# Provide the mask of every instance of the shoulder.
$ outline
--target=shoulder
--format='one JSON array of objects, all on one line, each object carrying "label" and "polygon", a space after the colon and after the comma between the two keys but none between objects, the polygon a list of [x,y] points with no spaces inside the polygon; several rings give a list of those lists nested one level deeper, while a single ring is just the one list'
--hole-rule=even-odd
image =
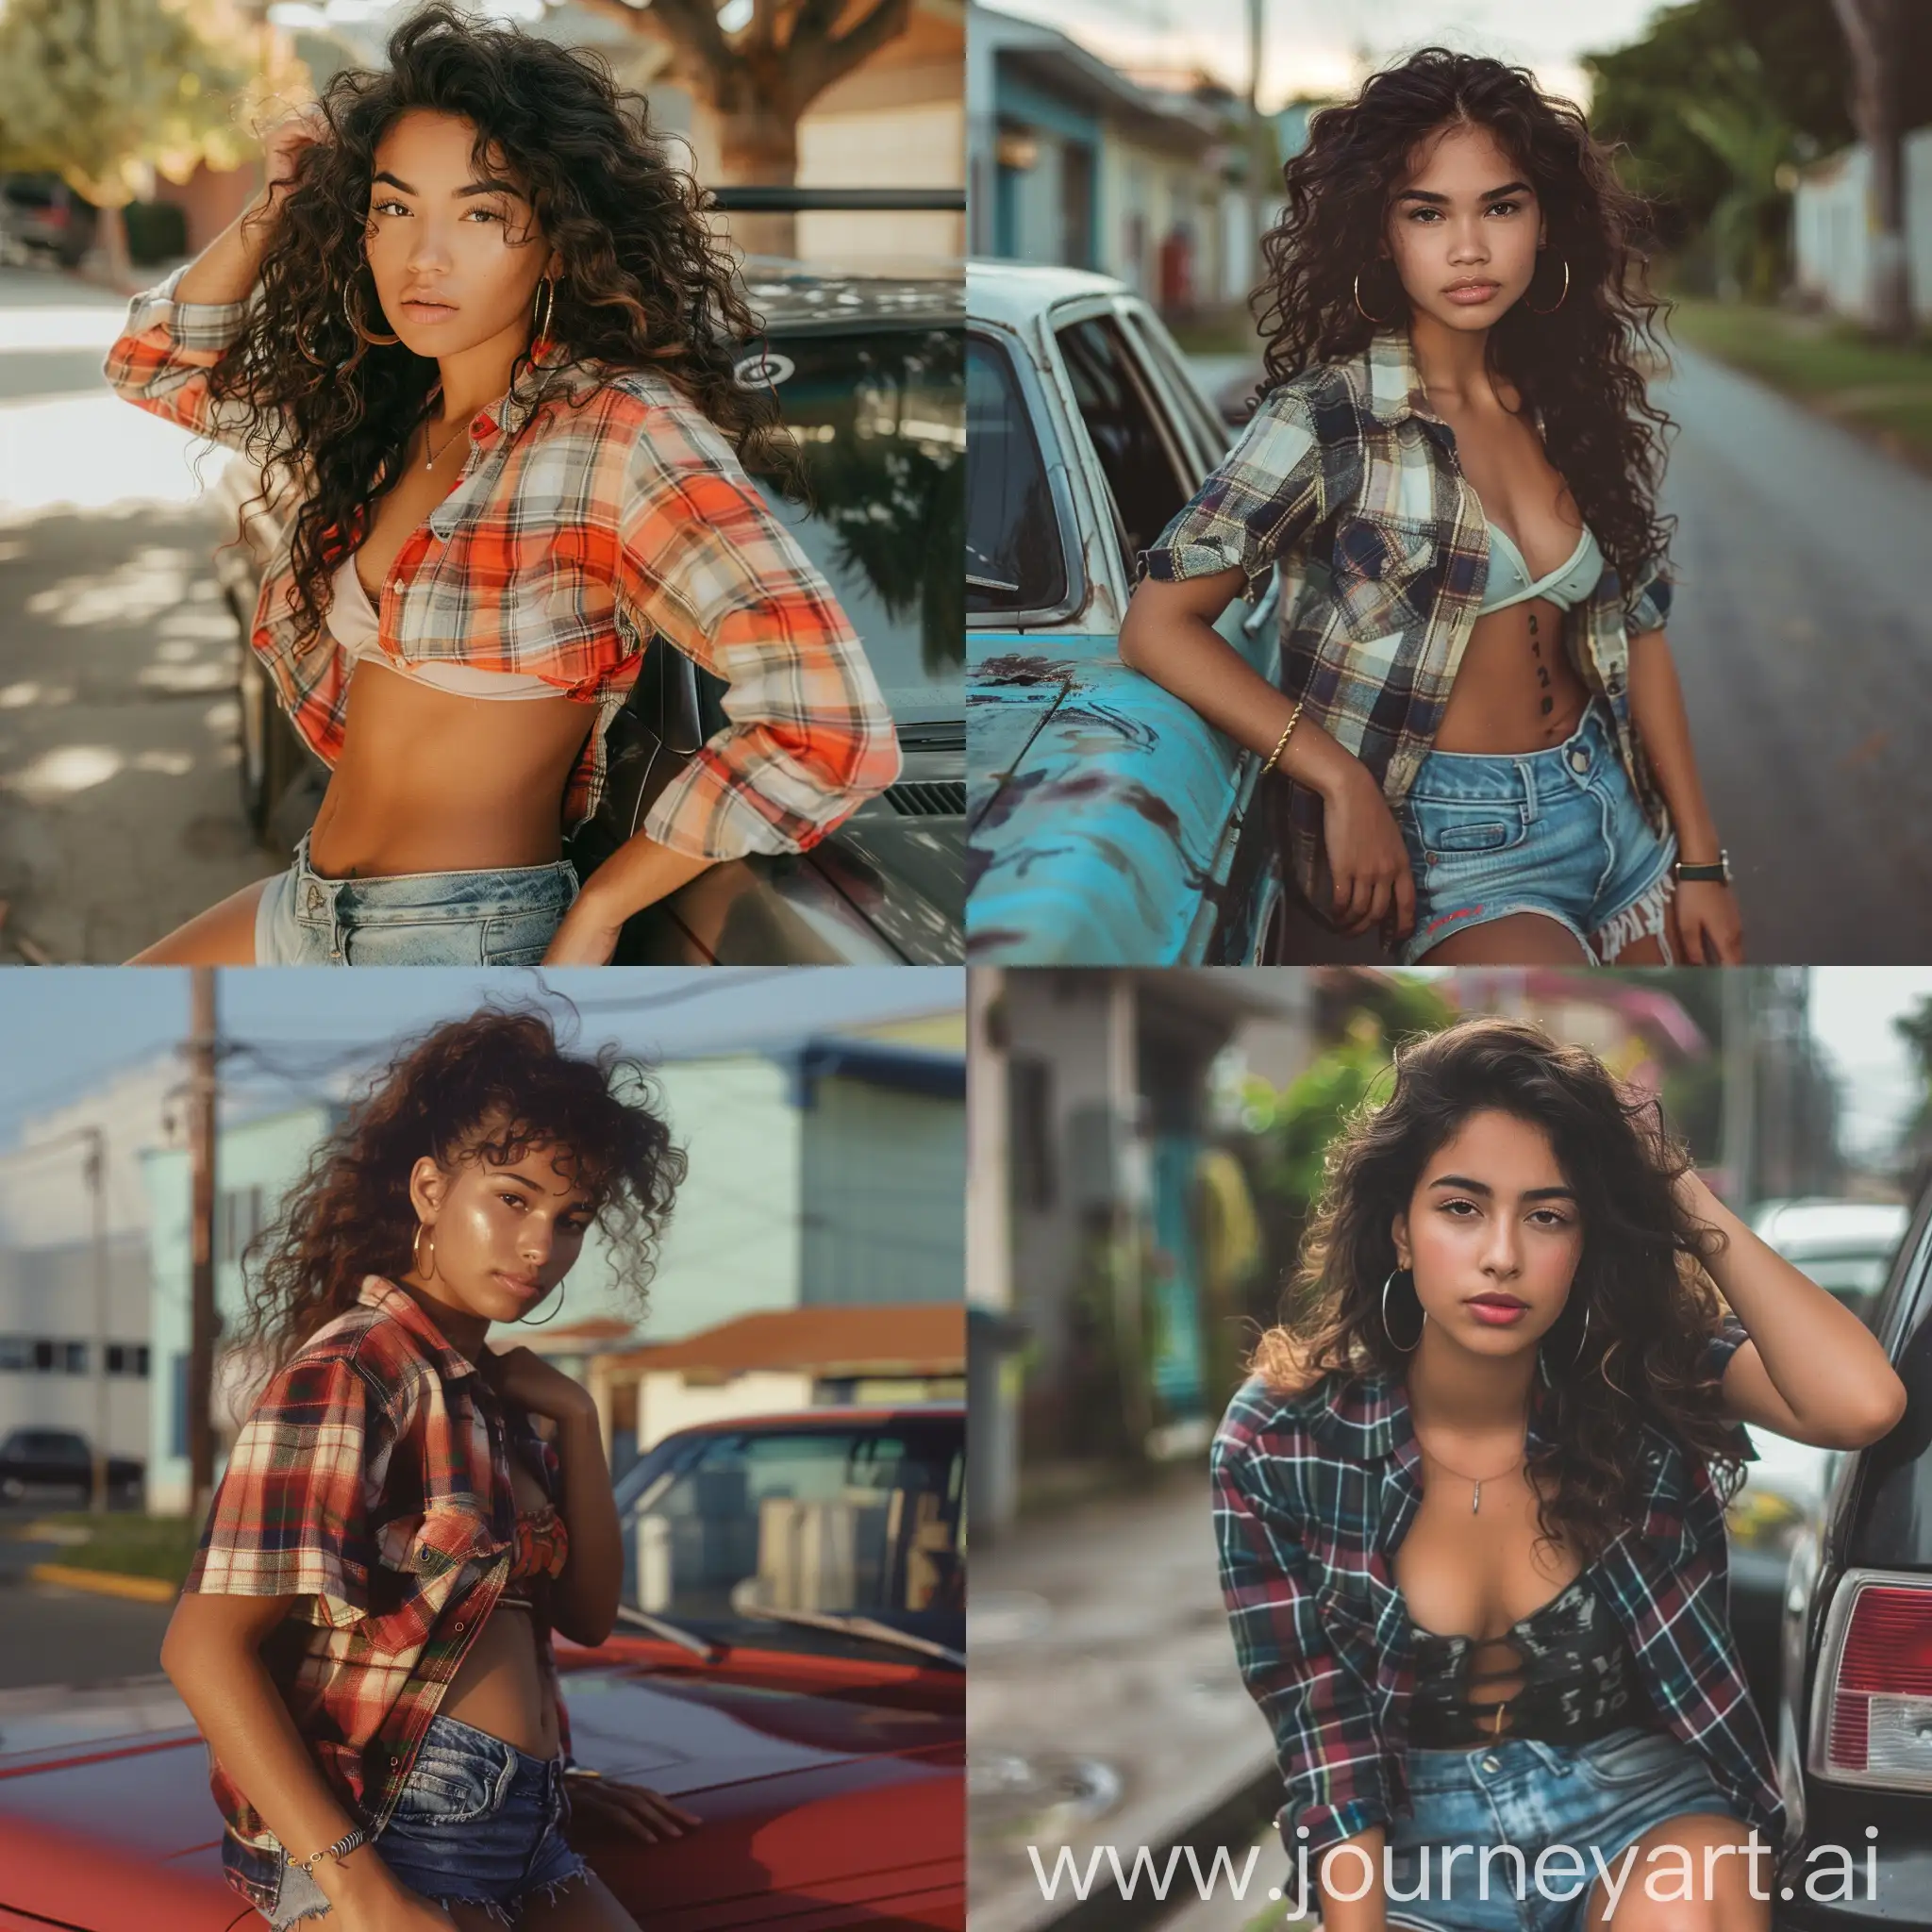
[{"label": "shoulder", "polygon": [[359,1304],[336,1315],[305,1341],[265,1387],[261,1402],[284,1405],[327,1399],[341,1408],[359,1401],[368,1418],[402,1426],[418,1405],[423,1390],[440,1374],[434,1359],[408,1326],[382,1307]]},{"label": "shoulder", "polygon": [[1211,1452],[1216,1464],[1298,1477],[1309,1464],[1335,1459],[1321,1439],[1320,1424],[1349,1379],[1342,1372],[1314,1373],[1302,1366],[1298,1373],[1251,1375],[1232,1397],[1214,1437]]}]

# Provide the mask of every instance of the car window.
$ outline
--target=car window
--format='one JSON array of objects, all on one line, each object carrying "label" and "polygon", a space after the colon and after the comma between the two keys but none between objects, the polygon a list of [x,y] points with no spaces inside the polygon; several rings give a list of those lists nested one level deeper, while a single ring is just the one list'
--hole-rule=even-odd
[{"label": "car window", "polygon": [[965,582],[967,608],[972,613],[1053,609],[1068,598],[1068,572],[1043,457],[1016,375],[1005,351],[991,340],[970,335],[967,349],[968,496]]},{"label": "car window", "polygon": [[1131,308],[1124,312],[1125,323],[1147,363],[1163,374],[1179,406],[1186,411],[1203,446],[1218,460],[1232,442],[1232,429],[1212,408],[1203,408],[1198,397],[1198,388],[1178,355],[1171,338],[1143,312]]},{"label": "car window", "polygon": [[960,571],[967,434],[960,329],[941,327],[775,336],[767,366],[785,418],[802,456],[810,507],[782,498],[769,475],[756,476],[770,506],[828,581],[860,639],[899,729],[963,717],[964,626]]},{"label": "car window", "polygon": [[676,1622],[740,1620],[765,1607],[893,1619],[963,1607],[959,1535],[964,1457],[957,1430],[854,1428],[724,1434],[708,1440],[697,1456],[639,1492],[624,1522],[626,1600]]},{"label": "car window", "polygon": [[1113,317],[1096,317],[1060,328],[1056,335],[1070,377],[1077,408],[1120,516],[1130,577],[1134,554],[1151,542],[1190,497],[1155,414],[1149,393],[1140,379],[1125,338]]}]

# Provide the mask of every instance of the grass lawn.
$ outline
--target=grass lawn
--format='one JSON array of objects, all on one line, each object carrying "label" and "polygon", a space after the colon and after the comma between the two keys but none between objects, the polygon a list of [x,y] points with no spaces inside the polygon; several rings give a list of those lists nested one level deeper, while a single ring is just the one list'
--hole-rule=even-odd
[{"label": "grass lawn", "polygon": [[45,1514],[36,1521],[64,1529],[89,1531],[88,1540],[61,1548],[57,1560],[69,1567],[162,1579],[177,1585],[185,1578],[199,1541],[200,1523],[188,1517],[154,1517],[133,1512],[116,1512],[101,1517],[80,1511]]},{"label": "grass lawn", "polygon": [[1681,299],[1670,318],[1672,333],[1692,347],[1709,353],[1850,427],[1870,434],[1893,455],[1932,470],[1932,341],[1902,346],[1871,341],[1845,323],[1748,304]]}]

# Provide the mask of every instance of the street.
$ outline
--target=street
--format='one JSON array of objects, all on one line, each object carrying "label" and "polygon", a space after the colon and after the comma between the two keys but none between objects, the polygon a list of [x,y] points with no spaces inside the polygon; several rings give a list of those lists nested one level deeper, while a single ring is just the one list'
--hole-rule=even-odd
[{"label": "street", "polygon": [[[1677,581],[1670,632],[1706,791],[1735,870],[1748,958],[1757,963],[1910,963],[1932,957],[1932,858],[1922,835],[1932,803],[1932,595],[1921,580],[1932,522],[1932,480],[1711,358],[1678,347],[1674,374],[1653,393],[1681,428],[1672,442],[1663,508],[1680,519],[1672,550]],[[1255,378],[1242,358],[1197,357],[1192,365],[1211,394]],[[1343,957],[1334,941],[1315,934],[1323,957]]]},{"label": "street", "polygon": [[[240,886],[275,869],[274,857],[255,847],[239,804],[233,678],[240,632],[219,592],[210,558],[227,532],[202,496],[185,434],[123,403],[105,388],[99,365],[126,311],[120,297],[55,272],[0,266],[0,964],[118,961]],[[203,448],[202,480],[211,486],[225,455]]]},{"label": "street", "polygon": [[25,1538],[19,1533],[42,1511],[32,1507],[0,1507],[0,1690],[87,1684],[158,1674],[159,1645],[172,1613],[172,1606],[130,1600],[32,1580],[27,1574],[31,1565],[62,1560],[61,1544]]}]

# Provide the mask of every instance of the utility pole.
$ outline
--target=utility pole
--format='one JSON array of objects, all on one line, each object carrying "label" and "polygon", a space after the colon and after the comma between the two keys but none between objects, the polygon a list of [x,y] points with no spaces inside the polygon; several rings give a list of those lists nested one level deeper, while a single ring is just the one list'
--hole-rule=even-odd
[{"label": "utility pole", "polygon": [[92,1376],[95,1395],[91,1496],[91,1511],[103,1514],[108,1507],[109,1397],[107,1357],[109,1319],[104,1131],[96,1125],[82,1129],[86,1143],[83,1170],[91,1199],[93,1302]]},{"label": "utility pole", "polygon": [[1722,1123],[1723,1165],[1728,1183],[1728,1206],[1740,1215],[1748,1213],[1757,1187],[1756,1108],[1757,1099],[1755,980],[1749,972],[1736,971],[1721,974],[1724,1077]]},{"label": "utility pole", "polygon": [[214,1287],[214,1211],[216,1196],[216,980],[213,967],[191,968],[190,1112],[191,1219],[191,1345],[187,1393],[191,1513],[195,1520],[204,1520],[213,1493],[213,1442],[211,1406],[216,1315]]},{"label": "utility pole", "polygon": [[1260,75],[1263,54],[1265,0],[1247,0],[1248,58],[1246,106],[1248,146],[1247,184],[1247,229],[1257,254],[1249,265],[1250,280],[1257,279],[1260,272],[1259,241],[1265,225],[1263,175],[1269,173],[1270,144],[1267,140],[1259,108]]}]

